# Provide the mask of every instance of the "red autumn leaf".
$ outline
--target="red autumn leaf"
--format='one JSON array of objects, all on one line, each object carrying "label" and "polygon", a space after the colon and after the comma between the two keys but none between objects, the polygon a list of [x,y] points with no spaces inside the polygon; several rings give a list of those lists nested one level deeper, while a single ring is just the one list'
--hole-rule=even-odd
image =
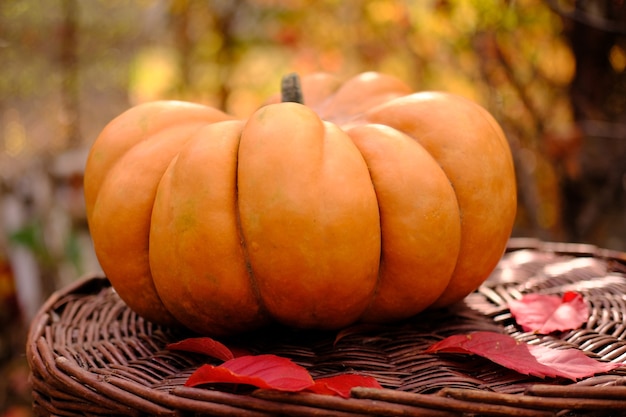
[{"label": "red autumn leaf", "polygon": [[519,342],[509,336],[493,332],[475,332],[475,333],[451,336],[430,346],[424,353],[433,353],[437,352],[475,354],[486,358],[507,368],[515,370],[523,374],[539,376],[556,376],[555,372],[546,366],[539,364],[529,350],[527,345]]},{"label": "red autumn leaf", "polygon": [[254,356],[242,356],[229,360],[218,366],[204,365],[197,369],[188,379],[184,385],[193,386],[215,383],[226,383],[251,385],[261,388],[293,392],[301,391],[314,385],[314,381],[306,369],[294,363],[289,359],[269,354]]},{"label": "red autumn leaf", "polygon": [[338,395],[345,398],[349,398],[351,389],[355,387],[382,388],[382,387],[374,377],[356,374],[343,374],[336,376],[316,379],[314,385],[305,390],[308,391],[319,394],[330,395]]},{"label": "red autumn leaf", "polygon": [[234,358],[233,352],[229,348],[209,337],[199,337],[195,338],[188,338],[181,341],[168,344],[165,346],[169,350],[176,350],[203,354],[223,361],[227,361]]},{"label": "red autumn leaf", "polygon": [[562,377],[574,380],[618,368],[622,364],[600,362],[588,357],[581,351],[574,349],[558,350],[540,346],[529,345],[518,341],[510,336],[493,332],[482,331],[464,335],[454,335],[432,345],[423,353],[433,353],[440,352],[474,354],[484,357],[500,365],[526,375],[541,377]]},{"label": "red autumn leaf", "polygon": [[619,363],[602,362],[595,360],[576,349],[569,349],[559,350],[537,345],[530,345],[529,349],[532,355],[541,363],[554,369],[558,369],[559,375],[573,380],[590,376],[597,373],[606,372],[617,368],[623,365]]},{"label": "red autumn leaf", "polygon": [[587,304],[581,295],[575,292],[566,292],[561,298],[555,295],[533,294],[526,295],[520,300],[514,300],[509,302],[509,308],[513,316],[519,325],[521,325],[524,331],[530,331],[542,334],[548,334],[555,331],[564,331],[578,328],[588,320],[589,313]]}]

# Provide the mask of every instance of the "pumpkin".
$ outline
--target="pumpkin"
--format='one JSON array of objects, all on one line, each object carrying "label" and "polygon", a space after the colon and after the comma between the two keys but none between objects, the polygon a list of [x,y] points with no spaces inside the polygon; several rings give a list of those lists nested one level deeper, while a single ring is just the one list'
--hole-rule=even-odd
[{"label": "pumpkin", "polygon": [[284,98],[274,97],[243,121],[214,108],[180,101],[159,101],[134,106],[109,123],[93,144],[86,164],[84,189],[88,222],[99,264],[122,299],[141,316],[158,324],[184,326],[199,333],[220,336],[253,330],[272,322],[300,328],[338,329],[356,322],[389,322],[411,317],[425,309],[444,307],[463,299],[485,280],[498,263],[510,235],[516,211],[516,188],[513,162],[507,140],[495,119],[480,105],[459,96],[442,92],[413,92],[406,84],[391,76],[370,72],[355,76],[344,83],[327,74],[285,78]]}]

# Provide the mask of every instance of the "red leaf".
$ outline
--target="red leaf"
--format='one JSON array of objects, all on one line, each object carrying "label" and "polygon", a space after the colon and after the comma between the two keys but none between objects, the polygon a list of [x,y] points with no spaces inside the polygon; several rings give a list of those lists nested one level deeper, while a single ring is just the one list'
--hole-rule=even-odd
[{"label": "red leaf", "polygon": [[519,325],[521,325],[524,331],[530,331],[542,334],[548,334],[554,331],[564,331],[578,328],[588,320],[589,313],[587,304],[581,295],[575,292],[566,292],[562,298],[554,295],[536,294],[525,295],[521,300],[514,300],[509,302],[509,309]]},{"label": "red leaf", "polygon": [[307,388],[306,390],[314,393],[328,395],[338,395],[345,398],[349,398],[351,389],[357,387],[382,388],[382,387],[374,377],[355,374],[344,374],[331,377],[321,378],[317,379],[312,387]]},{"label": "red leaf", "polygon": [[562,377],[574,380],[618,368],[622,364],[600,362],[588,357],[581,351],[574,349],[558,350],[540,346],[533,346],[519,342],[510,336],[492,332],[483,331],[464,335],[454,335],[434,344],[427,349],[424,353],[433,353],[440,352],[474,354],[487,358],[493,362],[526,375],[541,377]]},{"label": "red leaf", "polygon": [[429,353],[440,352],[474,354],[484,357],[507,368],[512,369],[524,374],[539,376],[557,376],[552,370],[542,365],[537,363],[536,359],[531,355],[527,345],[519,342],[509,336],[493,332],[476,332],[466,335],[454,335],[434,344],[427,349],[424,353]]},{"label": "red leaf", "polygon": [[531,353],[539,362],[554,369],[558,369],[558,373],[562,376],[574,380],[580,378],[584,378],[598,373],[605,372],[615,369],[623,365],[619,363],[600,362],[584,354],[583,352],[576,349],[569,349],[559,350],[537,345],[528,346]]},{"label": "red leaf", "polygon": [[185,383],[185,386],[192,387],[205,384],[227,383],[236,384],[243,384],[252,385],[261,388],[271,388],[262,378],[237,374],[227,368],[206,364],[201,366],[189,377]]},{"label": "red leaf", "polygon": [[227,361],[234,358],[233,352],[227,347],[221,343],[214,340],[208,337],[198,337],[196,338],[188,338],[178,342],[167,344],[166,347],[169,350],[174,350],[190,352],[203,354],[220,360]]},{"label": "red leaf", "polygon": [[218,366],[204,365],[197,369],[188,379],[184,385],[189,386],[195,386],[205,384],[220,383],[245,384],[267,389],[273,389],[283,391],[296,392],[301,391],[314,385],[314,381],[306,369],[292,362],[291,360],[274,355],[267,354],[255,356],[242,356],[229,360]]}]

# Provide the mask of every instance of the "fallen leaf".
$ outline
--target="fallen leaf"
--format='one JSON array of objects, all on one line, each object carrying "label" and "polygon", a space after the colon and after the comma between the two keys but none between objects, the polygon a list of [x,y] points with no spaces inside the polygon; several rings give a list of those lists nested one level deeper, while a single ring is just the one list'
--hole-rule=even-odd
[{"label": "fallen leaf", "polygon": [[168,344],[165,346],[169,350],[173,350],[190,352],[203,354],[223,361],[227,361],[234,358],[233,352],[227,347],[221,343],[209,337],[198,337],[194,338],[188,338],[181,341]]},{"label": "fallen leaf", "polygon": [[344,398],[349,398],[350,396],[351,389],[355,387],[382,388],[382,387],[374,377],[356,374],[344,374],[331,377],[320,378],[315,380],[315,384],[305,390],[314,393],[328,395],[338,395]]},{"label": "fallen leaf", "polygon": [[454,335],[434,344],[427,349],[424,353],[437,353],[435,352],[450,353],[475,354],[486,358],[507,368],[515,370],[523,374],[544,377],[546,376],[555,377],[557,372],[537,362],[536,358],[529,352],[528,345],[519,342],[510,336],[493,332],[482,331],[469,334]]},{"label": "fallen leaf", "polygon": [[518,341],[508,335],[492,332],[483,331],[468,334],[451,336],[430,346],[424,353],[450,353],[473,354],[484,357],[500,365],[523,374],[542,378],[547,377],[562,377],[574,380],[618,368],[623,364],[601,362],[589,357],[577,349],[556,350],[542,346],[530,345]]},{"label": "fallen leaf", "polygon": [[517,323],[521,326],[524,331],[535,332],[541,334],[548,334],[555,331],[565,331],[579,328],[588,320],[589,312],[587,304],[581,295],[576,292],[567,292],[561,297],[553,295],[539,294],[530,294],[526,295],[519,300],[513,300],[509,302],[509,308]]},{"label": "fallen leaf", "polygon": [[307,370],[286,358],[269,354],[253,356],[243,356],[231,359],[218,366],[204,365],[197,369],[188,379],[184,385],[189,386],[195,386],[204,384],[221,383],[242,384],[251,385],[259,388],[272,389],[283,391],[296,392],[301,391],[314,385],[314,381]]},{"label": "fallen leaf", "polygon": [[578,349],[552,349],[544,346],[536,345],[528,345],[529,349],[532,355],[542,364],[554,369],[558,369],[558,374],[566,378],[574,380],[591,376],[597,373],[607,372],[624,365],[619,363],[603,362],[598,361],[588,356]]}]

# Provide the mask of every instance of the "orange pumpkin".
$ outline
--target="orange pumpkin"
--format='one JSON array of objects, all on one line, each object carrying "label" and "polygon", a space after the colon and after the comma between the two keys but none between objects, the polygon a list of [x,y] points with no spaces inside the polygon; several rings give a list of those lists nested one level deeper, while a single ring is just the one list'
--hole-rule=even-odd
[{"label": "orange pumpkin", "polygon": [[412,93],[409,87],[395,78],[377,73],[363,73],[343,83],[324,73],[302,78],[303,103],[283,102],[274,97],[246,120],[238,120],[214,108],[170,100],[134,106],[107,125],[92,147],[85,171],[85,198],[90,229],[100,265],[123,300],[139,314],[152,321],[168,325],[181,324],[202,334],[225,335],[246,331],[273,322],[304,328],[336,329],[358,321],[383,322],[408,318],[427,308],[447,306],[464,298],[481,284],[496,266],[510,235],[516,211],[516,185],[510,149],[501,128],[488,112],[470,100],[442,92]]}]

